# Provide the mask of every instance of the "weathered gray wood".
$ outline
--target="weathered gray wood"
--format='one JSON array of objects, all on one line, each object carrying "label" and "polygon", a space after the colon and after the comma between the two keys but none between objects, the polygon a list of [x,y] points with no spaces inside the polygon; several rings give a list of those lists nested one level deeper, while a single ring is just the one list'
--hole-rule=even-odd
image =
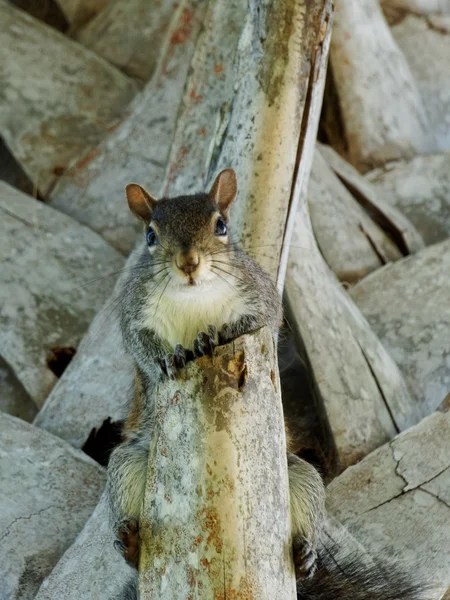
[{"label": "weathered gray wood", "polygon": [[[158,66],[151,80],[128,109],[129,116],[96,148],[90,151],[62,178],[52,193],[51,205],[69,214],[98,232],[114,246],[127,253],[133,248],[140,228],[124,202],[124,186],[132,180],[138,181],[157,196],[163,183],[166,163],[168,157],[187,73],[195,46],[206,4],[200,0],[183,0],[174,14],[163,45]],[[184,43],[171,44],[172,35],[183,25],[183,14],[186,9],[193,15],[191,32]]]},{"label": "weathered gray wood", "polygon": [[450,150],[450,121],[448,117],[450,110],[450,83],[448,75],[448,67],[450,60],[450,34],[435,27],[431,27],[427,19],[412,15],[408,15],[397,25],[392,28],[392,34],[399,47],[405,56],[421,96],[432,134],[435,139],[434,151],[443,151]]},{"label": "weathered gray wood", "polygon": [[442,153],[415,157],[409,161],[400,161],[389,164],[385,170],[375,170],[368,173],[366,177],[374,186],[379,196],[383,196],[385,200],[401,210],[415,226],[426,244],[432,244],[447,239],[450,235],[450,153]]},{"label": "weathered gray wood", "polygon": [[319,149],[316,148],[308,190],[308,202],[313,230],[323,257],[339,279],[348,284],[353,284],[366,275],[386,263],[400,259],[402,254],[392,241],[371,219],[333,172],[321,155]]},{"label": "weathered gray wood", "polygon": [[431,583],[431,589],[426,592],[426,599],[439,600],[450,582],[450,412],[434,414],[374,452],[357,465],[349,468],[329,485],[327,506],[330,513],[339,519],[373,556],[401,562],[418,582]]},{"label": "weathered gray wood", "polygon": [[66,551],[53,570],[43,582],[36,596],[36,600],[111,600],[120,597],[120,593],[128,580],[136,575],[136,571],[127,565],[123,557],[114,549],[114,537],[109,521],[109,516],[106,496],[103,494],[97,507],[74,542]]},{"label": "weathered gray wood", "polygon": [[217,158],[217,136],[224,135],[230,116],[230,112],[239,83],[234,62],[238,59],[238,45],[245,22],[248,7],[238,0],[218,0],[210,4],[204,20],[208,25],[199,37],[186,83],[182,105],[183,109],[178,116],[177,125],[167,167],[164,193],[173,195],[198,192],[206,187],[217,173],[209,173],[211,161]]},{"label": "weathered gray wood", "polygon": [[101,11],[111,0],[56,0],[70,24],[72,29],[80,26],[86,23]]},{"label": "weathered gray wood", "polygon": [[[137,84],[115,68],[55,30],[2,0],[0,4],[0,61],[2,65],[2,79],[0,89],[0,133],[18,161],[42,194],[46,196],[60,174],[79,153],[99,142],[111,126],[117,123],[125,107],[136,94]],[[40,68],[35,68],[38,55]]]},{"label": "weathered gray wood", "polygon": [[367,277],[351,290],[351,296],[369,322],[388,352],[396,362],[402,372],[416,406],[415,415],[425,416],[437,408],[449,391],[450,379],[450,310],[448,300],[450,292],[450,284],[448,274],[450,270],[450,240],[429,247],[414,256],[385,267]]},{"label": "weathered gray wood", "polygon": [[345,130],[349,159],[358,169],[364,171],[393,159],[410,157],[418,153],[430,152],[434,147],[434,140],[431,134],[421,98],[406,61],[396,44],[384,18],[377,0],[338,0],[336,4],[336,13],[330,53],[335,83],[339,97],[339,102]]},{"label": "weathered gray wood", "polygon": [[41,407],[57,378],[46,363],[53,348],[76,348],[93,317],[110,293],[115,279],[105,276],[122,268],[123,257],[95,233],[62,214],[5,184],[0,182],[0,253],[4,260],[0,274],[0,333],[2,340],[1,352],[33,400]]},{"label": "weathered gray wood", "polygon": [[22,419],[29,422],[33,420],[37,413],[38,409],[11,368],[5,360],[0,355],[0,411]]},{"label": "weathered gray wood", "polygon": [[315,373],[343,467],[355,462],[393,436],[397,430],[405,428],[413,417],[414,406],[398,368],[389,356],[359,311],[344,292],[322,258],[313,235],[305,196],[302,196],[296,216],[294,232],[288,265],[285,292],[290,308],[288,319],[294,334],[302,337]]},{"label": "weathered gray wood", "polygon": [[[126,407],[132,393],[133,367],[131,358],[125,353],[118,324],[118,295],[122,285],[122,278],[120,278],[111,296],[94,318],[73,359],[51,392],[35,420],[35,424],[66,440],[76,447],[82,448],[93,429],[99,430],[105,420],[109,418],[114,423],[126,417]],[[124,270],[125,277],[132,265],[129,259]]]},{"label": "weathered gray wood", "polygon": [[332,147],[321,144],[317,144],[322,155],[336,174],[355,197],[367,210],[375,221],[380,224],[382,228],[389,232],[399,248],[410,254],[416,252],[424,247],[424,243],[419,232],[404,214],[395,208],[390,202],[391,198],[373,187],[355,168],[344,160]]},{"label": "weathered gray wood", "polygon": [[5,414],[0,414],[0,560],[2,567],[0,573],[0,597],[10,600],[32,600],[43,578],[48,575],[58,559],[70,545],[87,520],[98,501],[104,484],[104,470],[90,458],[59,439],[18,419]]},{"label": "weathered gray wood", "polygon": [[450,14],[450,4],[449,0],[380,0],[381,5],[385,11],[385,9],[397,9],[401,11],[426,15],[441,14]]},{"label": "weathered gray wood", "polygon": [[142,545],[140,567],[140,589],[142,600],[149,598],[187,600],[197,595],[206,598],[248,597],[271,600],[275,598],[292,599],[296,597],[289,526],[289,500],[284,425],[275,345],[267,328],[216,349],[212,358],[204,357],[188,365],[177,381],[164,380],[156,388],[155,434],[151,444],[146,495],[140,519]]},{"label": "weathered gray wood", "polygon": [[[166,0],[162,2],[153,0],[109,0],[108,4],[105,9],[101,12],[84,27],[77,31],[75,36],[78,41],[121,69],[131,76],[147,81],[154,71],[172,16],[178,5],[174,0]],[[183,44],[191,33],[193,25],[191,19],[195,17],[186,8],[183,14],[183,21],[179,28],[171,33],[173,44]]]}]

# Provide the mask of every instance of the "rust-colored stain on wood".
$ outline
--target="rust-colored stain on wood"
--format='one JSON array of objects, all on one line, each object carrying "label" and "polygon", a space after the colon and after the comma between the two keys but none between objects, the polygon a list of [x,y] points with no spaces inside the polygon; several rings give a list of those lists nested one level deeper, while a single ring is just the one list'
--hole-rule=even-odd
[{"label": "rust-colored stain on wood", "polygon": [[223,548],[223,541],[221,534],[222,529],[219,516],[215,507],[203,507],[198,512],[198,519],[202,524],[202,529],[208,534],[206,540],[207,544],[211,545],[215,548],[216,552],[220,554]]},{"label": "rust-colored stain on wood", "polygon": [[232,587],[230,583],[226,584],[223,590],[215,592],[214,600],[253,600],[257,597],[254,592],[253,587],[247,580],[243,580],[240,585],[238,589]]},{"label": "rust-colored stain on wood", "polygon": [[100,155],[100,151],[98,148],[94,148],[85,156],[76,163],[76,168],[79,169],[83,169],[92,161],[97,157]]},{"label": "rust-colored stain on wood", "polygon": [[201,94],[197,94],[195,88],[192,88],[189,94],[189,96],[193,102],[194,104],[198,104],[202,101],[203,97]]},{"label": "rust-colored stain on wood", "polygon": [[192,23],[193,15],[189,9],[185,8],[182,13],[181,18],[181,23],[179,27],[173,32],[170,39],[170,43],[174,45],[183,44],[187,41],[192,31]]}]

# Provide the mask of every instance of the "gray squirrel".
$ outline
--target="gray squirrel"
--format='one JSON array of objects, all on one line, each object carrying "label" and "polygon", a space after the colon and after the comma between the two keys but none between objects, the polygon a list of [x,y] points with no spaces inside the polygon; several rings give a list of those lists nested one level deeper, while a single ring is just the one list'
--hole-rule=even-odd
[{"label": "gray squirrel", "polygon": [[[154,410],[153,385],[158,377],[176,378],[178,370],[195,357],[211,354],[215,346],[262,327],[269,326],[275,336],[282,322],[282,301],[271,279],[258,263],[235,244],[230,237],[230,210],[238,192],[234,170],[226,169],[219,174],[209,192],[156,200],[138,184],[128,184],[126,193],[130,211],[143,222],[146,243],[137,254],[121,292],[120,311],[121,332],[126,350],[133,358],[135,365],[135,387],[123,433],[123,441],[111,454],[107,475],[107,490],[117,547],[127,561],[136,567],[139,559],[139,519],[146,479]],[[320,532],[325,516],[325,488],[321,477],[313,466],[290,451],[287,428],[288,453],[287,457],[293,542],[293,556],[299,596],[304,600],[389,600],[412,599],[418,596],[398,579],[385,583],[373,574],[360,573],[354,560],[348,565],[349,576],[343,575],[319,549]],[[136,582],[132,580],[116,599],[136,599]]]}]

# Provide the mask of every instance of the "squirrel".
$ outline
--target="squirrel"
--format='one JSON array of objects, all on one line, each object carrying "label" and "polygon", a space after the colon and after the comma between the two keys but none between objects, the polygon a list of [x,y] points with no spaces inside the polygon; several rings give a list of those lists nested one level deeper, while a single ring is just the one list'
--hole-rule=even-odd
[{"label": "squirrel", "polygon": [[[187,361],[213,352],[215,346],[265,326],[269,326],[275,338],[282,321],[282,303],[280,295],[269,276],[256,261],[240,248],[230,237],[230,211],[237,194],[236,176],[232,169],[227,169],[218,174],[210,192],[155,200],[142,186],[133,183],[126,186],[126,194],[130,211],[143,223],[145,242],[137,252],[128,277],[124,283],[120,301],[120,323],[125,350],[133,357],[135,365],[134,393],[124,428],[122,443],[112,451],[107,470],[107,492],[117,548],[128,562],[137,568],[139,557],[139,516],[147,477],[148,459],[155,407],[153,395],[154,383],[159,377],[176,378],[178,370],[184,367]],[[392,587],[384,597],[379,584],[373,594],[357,595],[355,584],[351,589],[345,586],[340,572],[324,575],[326,556],[318,555],[319,539],[325,516],[325,487],[319,472],[311,464],[295,455],[289,445],[289,432],[286,428],[293,557],[299,593],[306,600],[353,598],[357,600],[414,598],[414,595],[392,595]],[[136,598],[136,583],[131,581],[118,598]],[[319,574],[324,578],[325,588],[316,580]]]}]

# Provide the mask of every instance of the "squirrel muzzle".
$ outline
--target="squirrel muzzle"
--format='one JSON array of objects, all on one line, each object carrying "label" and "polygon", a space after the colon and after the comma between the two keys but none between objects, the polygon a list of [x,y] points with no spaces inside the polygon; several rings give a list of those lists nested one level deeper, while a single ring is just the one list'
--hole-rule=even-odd
[{"label": "squirrel muzzle", "polygon": [[200,263],[200,258],[198,253],[196,249],[192,248],[187,251],[183,252],[178,252],[176,259],[176,266],[187,275],[192,276],[196,271],[199,267]]}]

